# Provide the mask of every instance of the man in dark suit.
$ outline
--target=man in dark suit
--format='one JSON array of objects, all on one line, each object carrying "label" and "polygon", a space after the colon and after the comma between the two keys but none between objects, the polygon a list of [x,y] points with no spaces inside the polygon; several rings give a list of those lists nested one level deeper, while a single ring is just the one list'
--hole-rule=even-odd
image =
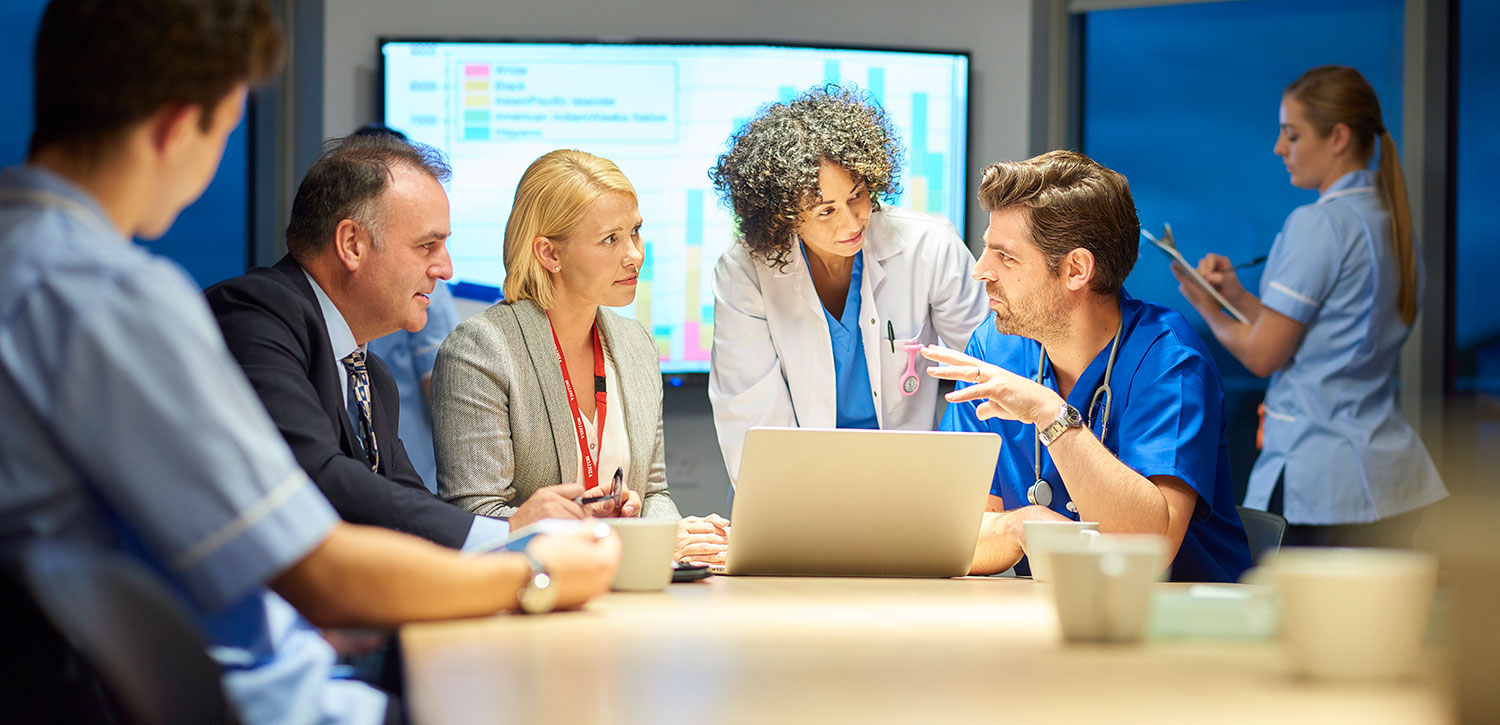
[{"label": "man in dark suit", "polygon": [[[229,345],[301,465],[345,520],[404,531],[453,548],[477,548],[504,538],[508,523],[473,514],[433,497],[412,465],[398,436],[398,391],[386,365],[365,350],[366,342],[399,329],[418,330],[425,324],[429,293],[453,272],[444,242],[449,234],[448,200],[441,185],[450,172],[438,151],[390,136],[355,136],[330,141],[299,187],[287,232],[288,255],[272,266],[217,284],[205,293]],[[533,506],[534,519],[556,513],[573,519],[580,515],[572,498],[584,492],[567,489]]]}]

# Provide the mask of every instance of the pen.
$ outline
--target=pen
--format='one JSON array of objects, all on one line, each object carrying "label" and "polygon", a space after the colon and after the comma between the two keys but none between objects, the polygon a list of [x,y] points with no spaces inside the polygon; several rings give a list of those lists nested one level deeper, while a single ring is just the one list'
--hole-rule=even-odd
[{"label": "pen", "polygon": [[1232,269],[1238,270],[1253,267],[1268,261],[1268,255],[1264,255],[1254,259],[1234,265],[1233,265]]},{"label": "pen", "polygon": [[888,319],[887,325],[888,337],[890,342],[891,352],[895,353],[895,341],[894,330],[892,322]]}]

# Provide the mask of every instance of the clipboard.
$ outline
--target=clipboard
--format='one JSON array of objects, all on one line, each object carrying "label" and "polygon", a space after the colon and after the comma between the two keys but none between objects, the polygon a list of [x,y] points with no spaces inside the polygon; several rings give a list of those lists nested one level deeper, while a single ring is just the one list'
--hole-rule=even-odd
[{"label": "clipboard", "polygon": [[1220,292],[1216,289],[1201,276],[1194,265],[1189,264],[1176,248],[1170,224],[1166,224],[1163,236],[1160,240],[1142,227],[1140,234],[1166,254],[1173,261],[1180,265],[1197,285],[1215,299],[1225,311],[1241,323],[1250,324],[1249,318],[1227,301]]}]

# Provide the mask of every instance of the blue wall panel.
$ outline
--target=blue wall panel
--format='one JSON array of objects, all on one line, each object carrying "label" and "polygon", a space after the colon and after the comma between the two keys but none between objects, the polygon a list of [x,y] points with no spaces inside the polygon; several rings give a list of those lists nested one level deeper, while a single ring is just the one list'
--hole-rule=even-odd
[{"label": "blue wall panel", "polygon": [[[182,264],[202,287],[244,272],[247,266],[249,237],[248,158],[249,145],[246,124],[242,124],[231,136],[216,176],[202,198],[183,211],[176,224],[162,239],[147,243],[149,248]],[[46,2],[42,0],[5,0],[0,6],[0,70],[0,98],[6,99],[5,110],[0,115],[0,167],[23,162],[32,126],[32,57],[35,34]]]},{"label": "blue wall panel", "polygon": [[1465,0],[1460,6],[1457,141],[1455,332],[1458,361],[1458,389],[1477,390],[1500,397],[1500,304],[1495,304],[1495,271],[1500,268],[1500,217],[1495,212],[1500,191],[1495,172],[1500,166],[1500,136],[1496,132],[1496,119],[1500,119],[1500,4],[1491,0]]},{"label": "blue wall panel", "polygon": [[[1278,108],[1282,89],[1306,69],[1323,64],[1346,64],[1361,70],[1378,93],[1387,125],[1400,144],[1401,133],[1404,3],[1400,0],[1248,0],[1094,12],[1085,16],[1083,119],[1083,151],[1129,178],[1142,226],[1156,234],[1171,222],[1179,248],[1191,262],[1215,251],[1239,263],[1267,254],[1287,215],[1297,206],[1315,201],[1317,192],[1292,188],[1282,161],[1271,152],[1278,133]],[[1147,243],[1126,287],[1134,296],[1178,308],[1193,322],[1213,351],[1225,381],[1235,481],[1241,492],[1254,458],[1255,407],[1262,399],[1265,381],[1250,374],[1218,344],[1179,292],[1164,255]],[[1241,280],[1252,291],[1259,289],[1260,267],[1241,272]]]}]

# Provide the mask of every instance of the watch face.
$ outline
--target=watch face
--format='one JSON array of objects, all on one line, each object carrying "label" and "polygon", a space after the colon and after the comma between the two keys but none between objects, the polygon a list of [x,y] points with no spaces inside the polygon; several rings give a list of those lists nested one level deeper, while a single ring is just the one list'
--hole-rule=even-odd
[{"label": "watch face", "polygon": [[1067,426],[1072,427],[1080,426],[1082,422],[1081,415],[1078,410],[1070,405],[1066,405],[1063,414]]},{"label": "watch face", "polygon": [[556,588],[552,586],[550,576],[544,572],[537,572],[529,579],[527,583],[518,594],[519,607],[526,613],[543,613],[551,611],[554,607],[557,595]]}]

